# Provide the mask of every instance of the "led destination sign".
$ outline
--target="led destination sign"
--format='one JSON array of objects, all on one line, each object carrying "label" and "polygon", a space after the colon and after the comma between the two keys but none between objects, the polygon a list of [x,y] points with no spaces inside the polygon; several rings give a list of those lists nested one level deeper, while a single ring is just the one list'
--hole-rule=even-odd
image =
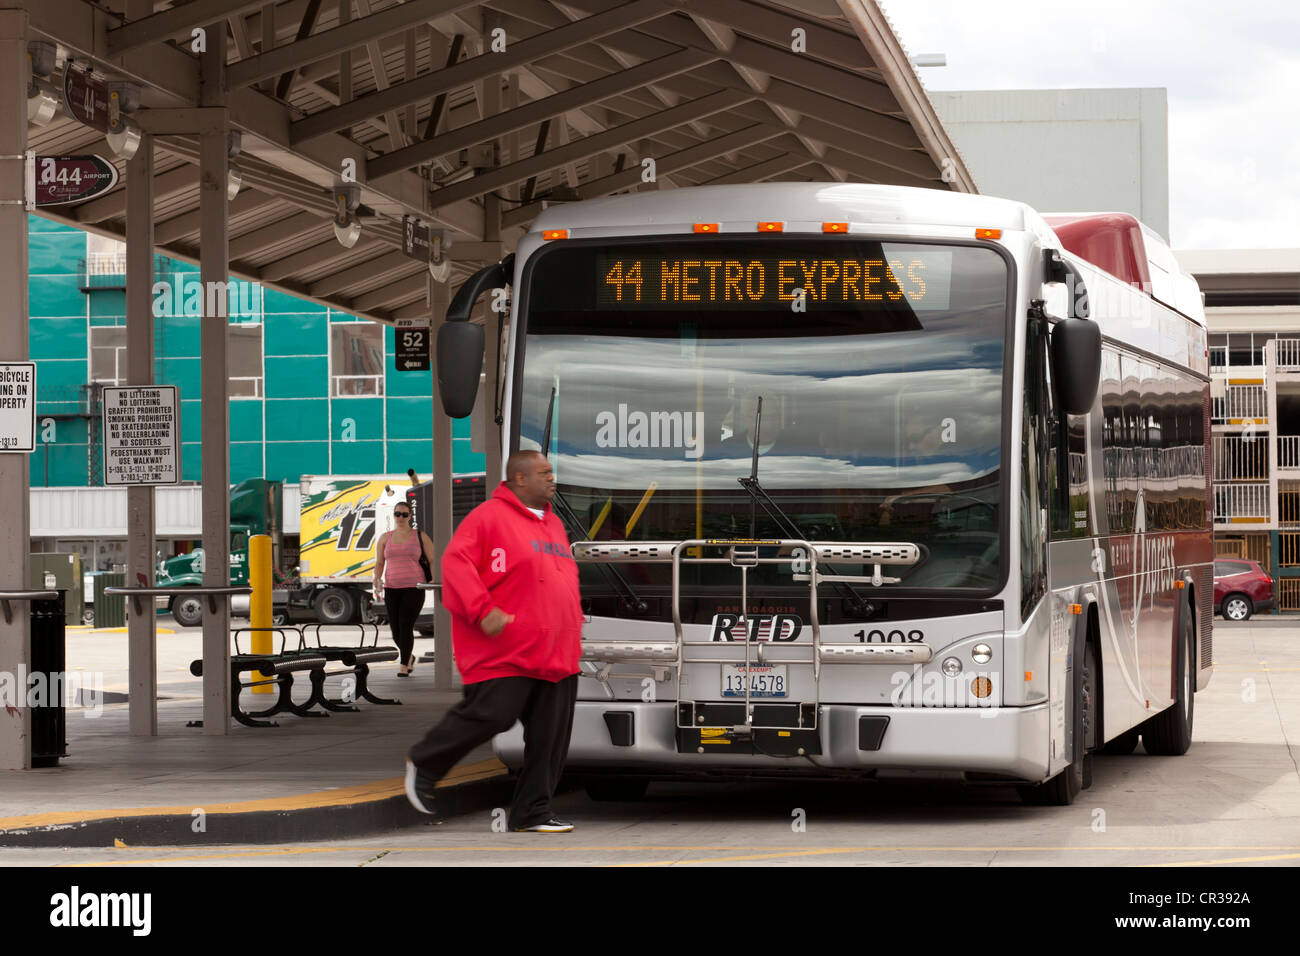
[{"label": "led destination sign", "polygon": [[793,307],[801,298],[804,308],[887,308],[894,304],[916,310],[948,309],[952,274],[952,252],[882,244],[880,257],[848,257],[793,253],[781,257],[695,254],[689,249],[678,255],[596,255],[597,303],[601,308],[650,309]]}]

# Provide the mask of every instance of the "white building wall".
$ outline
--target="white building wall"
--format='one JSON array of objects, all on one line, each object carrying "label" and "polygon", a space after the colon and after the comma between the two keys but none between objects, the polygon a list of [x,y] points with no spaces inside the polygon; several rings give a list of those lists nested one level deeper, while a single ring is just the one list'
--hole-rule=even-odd
[{"label": "white building wall", "polygon": [[[30,489],[31,538],[56,537],[126,537],[127,497],[125,488],[95,487],[43,487]],[[196,485],[155,487],[156,534],[161,537],[196,537],[201,535],[201,488]]]},{"label": "white building wall", "polygon": [[933,92],[929,94],[944,125],[955,142],[983,194],[1020,200],[1043,212],[1088,212],[1114,211],[1130,213],[1169,240],[1169,201],[1167,96],[1163,88],[1122,89],[1026,90]]}]

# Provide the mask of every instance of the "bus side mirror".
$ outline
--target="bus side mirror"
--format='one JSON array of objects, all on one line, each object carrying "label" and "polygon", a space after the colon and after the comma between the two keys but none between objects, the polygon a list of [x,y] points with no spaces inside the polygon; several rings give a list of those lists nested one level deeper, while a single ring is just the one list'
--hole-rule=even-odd
[{"label": "bus side mirror", "polygon": [[1067,414],[1084,415],[1091,410],[1099,387],[1101,364],[1101,335],[1099,326],[1090,320],[1073,318],[1057,321],[1051,331],[1051,368],[1058,404]]},{"label": "bus side mirror", "polygon": [[1044,310],[1050,318],[1088,318],[1090,313],[1086,286],[1082,278],[1055,248],[1043,249],[1043,288]]},{"label": "bus side mirror", "polygon": [[436,355],[438,390],[445,413],[451,418],[466,418],[473,412],[484,356],[484,329],[468,321],[477,299],[488,289],[508,285],[513,279],[514,254],[499,262],[488,266],[473,274],[456,292],[448,308],[445,323],[437,330]]},{"label": "bus side mirror", "polygon": [[436,349],[438,390],[445,413],[452,418],[464,418],[470,415],[474,408],[484,355],[484,327],[465,321],[454,321],[445,324],[438,329]]}]

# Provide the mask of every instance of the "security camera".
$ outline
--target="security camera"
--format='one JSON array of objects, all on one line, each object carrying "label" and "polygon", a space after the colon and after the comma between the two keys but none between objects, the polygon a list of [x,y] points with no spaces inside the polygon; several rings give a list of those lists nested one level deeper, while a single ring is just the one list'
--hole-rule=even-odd
[{"label": "security camera", "polygon": [[341,222],[336,219],[333,224],[334,233],[337,241],[345,248],[352,248],[357,242],[361,233],[361,226],[359,221],[349,214],[345,221]]},{"label": "security camera", "polygon": [[44,126],[52,120],[58,108],[59,100],[57,89],[48,81],[40,78],[33,78],[28,89],[27,107],[29,123],[39,126]]},{"label": "security camera", "polygon": [[121,159],[129,161],[136,153],[142,140],[141,129],[135,121],[129,118],[124,117],[120,120],[118,129],[107,132],[105,137],[107,143],[114,154]]}]

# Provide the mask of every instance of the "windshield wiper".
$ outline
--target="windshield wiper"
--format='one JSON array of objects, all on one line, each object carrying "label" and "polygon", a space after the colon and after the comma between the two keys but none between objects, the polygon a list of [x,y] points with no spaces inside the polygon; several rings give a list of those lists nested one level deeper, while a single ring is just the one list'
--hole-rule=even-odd
[{"label": "windshield wiper", "polygon": [[[805,536],[795,523],[771,497],[762,486],[758,477],[758,466],[760,454],[762,397],[758,395],[756,407],[751,474],[737,479],[741,486],[751,497],[751,519],[750,538],[757,538],[756,519],[756,507],[761,506],[769,519],[774,523],[783,536],[801,541]],[[850,585],[843,582],[835,582],[835,587],[850,603],[852,613],[866,616],[873,612],[875,607]],[[833,566],[825,565],[826,574],[840,574]]]},{"label": "windshield wiper", "polygon": [[[649,609],[647,602],[640,598],[625,577],[618,569],[598,561],[595,565],[611,589],[617,592],[629,609],[638,614],[645,614]],[[585,540],[584,527],[560,490],[557,484],[553,498],[554,509],[572,540]],[[556,400],[556,389],[553,385],[541,447],[541,454],[548,457]]]}]

